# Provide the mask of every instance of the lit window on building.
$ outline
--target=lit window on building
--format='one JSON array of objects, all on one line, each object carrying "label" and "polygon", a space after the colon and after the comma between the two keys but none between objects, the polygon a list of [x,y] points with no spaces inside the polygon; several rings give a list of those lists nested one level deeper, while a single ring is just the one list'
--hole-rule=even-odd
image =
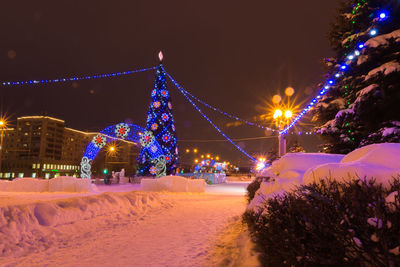
[{"label": "lit window on building", "polygon": [[19,173],[18,176],[19,178],[23,178],[24,177],[24,173]]},{"label": "lit window on building", "polygon": [[32,164],[32,169],[36,169],[36,164],[34,164],[36,163]]},{"label": "lit window on building", "polygon": [[50,177],[50,173],[46,173],[45,176],[46,179],[49,179]]},{"label": "lit window on building", "polygon": [[32,178],[36,178],[36,173],[32,173]]}]

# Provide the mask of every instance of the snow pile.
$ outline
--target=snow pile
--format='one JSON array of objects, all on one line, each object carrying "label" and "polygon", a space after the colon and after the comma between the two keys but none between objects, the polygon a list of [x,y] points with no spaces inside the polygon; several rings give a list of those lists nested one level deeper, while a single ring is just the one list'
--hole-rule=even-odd
[{"label": "snow pile", "polygon": [[40,179],[34,178],[17,178],[12,181],[8,181],[0,180],[0,191],[7,192],[92,192],[96,191],[95,185],[92,185],[90,179],[78,179],[74,177],[62,176],[47,180]]},{"label": "snow pile", "polygon": [[48,192],[49,190],[49,184],[48,180],[37,179],[33,178],[17,178],[12,181],[0,180],[0,191],[5,192]]},{"label": "snow pile", "polygon": [[268,176],[272,175],[276,178],[296,180],[301,181],[304,174],[309,168],[317,166],[322,164],[336,162],[340,162],[345,155],[332,154],[316,153],[288,153],[281,158],[280,160],[274,161],[270,167],[261,172],[258,176]]},{"label": "snow pile", "polygon": [[[114,216],[130,216],[144,213],[150,207],[157,207],[161,205],[160,200],[154,195],[135,192],[128,193],[107,193],[85,197],[65,199],[61,199],[16,205],[0,205],[0,257],[9,256],[18,257],[26,254],[44,250],[52,246],[52,243],[61,238],[60,234],[73,234],[80,230],[78,223],[99,217],[102,217],[101,222]],[[61,232],[62,227],[67,228]]]},{"label": "snow pile", "polygon": [[400,143],[384,143],[382,144],[373,144],[355,150],[344,157],[340,163],[330,163],[310,168],[304,175],[303,179],[303,183],[306,184],[313,182],[317,182],[323,179],[333,179],[341,181],[346,181],[359,178],[376,179],[377,183],[381,183],[385,186],[388,186],[394,177],[398,177],[400,174]]},{"label": "snow pile", "polygon": [[304,173],[311,167],[315,167],[322,164],[336,162],[340,162],[345,155],[316,153],[288,153],[278,160],[273,162],[271,167],[267,168],[259,173],[258,176],[266,177],[270,177],[270,181],[266,182],[262,182],[259,189],[256,193],[254,198],[250,203],[248,207],[250,209],[255,208],[267,198],[273,195],[279,194],[293,189],[297,186],[301,185],[302,183]]},{"label": "snow pile", "polygon": [[205,181],[202,179],[188,179],[183,177],[177,176],[166,176],[156,179],[151,179],[147,178],[141,180],[141,187],[143,191],[152,191],[159,192],[163,191],[174,192],[205,192]]},{"label": "snow pile", "polygon": [[272,166],[261,172],[259,176],[271,178],[268,182],[262,182],[259,189],[256,193],[254,198],[250,203],[248,209],[254,209],[267,198],[293,189],[297,186],[314,182],[318,182],[324,179],[331,179],[339,181],[348,181],[360,178],[374,179],[385,187],[389,186],[393,179],[400,176],[400,143],[384,143],[369,145],[355,150],[347,155],[343,155],[316,153],[289,153],[273,163]]}]

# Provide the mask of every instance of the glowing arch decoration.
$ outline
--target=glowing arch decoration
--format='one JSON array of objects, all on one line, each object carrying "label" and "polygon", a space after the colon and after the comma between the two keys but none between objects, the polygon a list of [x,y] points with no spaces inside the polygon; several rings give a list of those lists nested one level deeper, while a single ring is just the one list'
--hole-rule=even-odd
[{"label": "glowing arch decoration", "polygon": [[144,149],[150,157],[151,162],[154,167],[154,172],[157,177],[165,176],[166,161],[163,148],[162,147],[155,138],[152,132],[133,124],[121,123],[107,127],[98,133],[87,146],[81,161],[81,178],[91,179],[91,164],[101,149],[108,143],[117,140],[123,140],[130,141],[142,146],[142,150]]},{"label": "glowing arch decoration", "polygon": [[120,123],[115,126],[115,133],[118,138],[125,139],[128,135],[130,131],[130,128],[128,124],[124,123]]}]

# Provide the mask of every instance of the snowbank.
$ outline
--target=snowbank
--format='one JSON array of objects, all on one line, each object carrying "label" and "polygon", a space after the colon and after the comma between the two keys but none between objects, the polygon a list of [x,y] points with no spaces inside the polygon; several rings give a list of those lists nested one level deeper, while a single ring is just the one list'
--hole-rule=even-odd
[{"label": "snowbank", "polygon": [[202,179],[188,179],[183,177],[177,176],[166,176],[156,179],[150,179],[146,178],[141,180],[141,187],[143,191],[154,191],[158,192],[162,191],[177,192],[205,192],[205,181]]},{"label": "snowbank", "polygon": [[288,153],[278,160],[272,163],[271,167],[267,168],[259,173],[258,176],[266,177],[270,177],[270,181],[266,182],[262,182],[259,189],[256,193],[254,198],[250,203],[248,207],[250,209],[254,209],[267,198],[277,194],[280,194],[286,191],[294,189],[297,186],[301,185],[304,173],[311,167],[315,167],[322,164],[340,162],[345,155],[317,153]]},{"label": "snowbank", "polygon": [[62,232],[60,232],[63,227],[65,228],[63,234],[76,234],[80,229],[77,223],[97,218],[96,224],[102,223],[108,218],[115,216],[137,216],[143,213],[149,208],[160,207],[161,201],[157,196],[147,193],[131,192],[129,193],[106,193],[84,197],[64,199],[59,199],[19,205],[12,205],[0,206],[0,257],[11,255],[15,257],[38,251],[44,250],[51,246],[53,241],[57,240]]},{"label": "snowbank", "polygon": [[385,186],[389,186],[394,177],[400,177],[400,143],[383,143],[369,145],[355,150],[347,155],[342,155],[315,153],[290,153],[273,163],[272,166],[263,171],[258,175],[272,178],[267,182],[262,182],[259,189],[256,193],[254,198],[248,206],[249,209],[254,209],[267,198],[286,191],[291,190],[297,186],[314,182],[318,182],[324,179],[333,179],[339,181],[347,181],[360,178],[373,179]]},{"label": "snowbank", "polygon": [[400,176],[400,143],[384,143],[382,144],[374,144],[366,146],[349,153],[342,159],[340,163],[333,163],[325,164],[311,168],[306,172],[303,178],[303,183],[306,184],[328,178],[343,181],[360,178],[374,179],[385,186],[389,186],[389,183],[396,177]]},{"label": "snowbank", "polygon": [[296,179],[300,182],[304,174],[309,168],[317,166],[322,164],[336,162],[340,162],[345,155],[332,154],[316,153],[288,153],[278,160],[273,162],[271,166],[260,173],[258,176],[272,176],[273,178],[292,179]]},{"label": "snowbank", "polygon": [[95,185],[92,185],[90,179],[78,179],[74,177],[62,176],[47,180],[32,178],[17,178],[12,181],[8,181],[0,180],[0,191],[7,192],[92,192],[96,191]]}]

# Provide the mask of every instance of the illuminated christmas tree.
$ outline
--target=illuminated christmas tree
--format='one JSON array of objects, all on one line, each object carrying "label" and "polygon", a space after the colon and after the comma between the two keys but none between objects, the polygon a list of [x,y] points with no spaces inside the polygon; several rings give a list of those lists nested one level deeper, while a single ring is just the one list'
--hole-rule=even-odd
[{"label": "illuminated christmas tree", "polygon": [[[154,86],[151,95],[151,101],[147,117],[146,131],[141,140],[142,150],[139,156],[138,161],[139,165],[138,170],[138,175],[142,176],[151,175],[155,175],[159,176],[173,174],[177,165],[178,155],[177,141],[173,116],[172,111],[172,106],[170,93],[167,89],[166,84],[165,74],[161,62],[157,69]],[[149,153],[144,148],[151,145],[153,140],[157,140],[162,147],[163,157],[156,158],[152,158]],[[165,163],[165,172],[161,171]],[[160,51],[160,62],[162,59],[162,55]]]}]

